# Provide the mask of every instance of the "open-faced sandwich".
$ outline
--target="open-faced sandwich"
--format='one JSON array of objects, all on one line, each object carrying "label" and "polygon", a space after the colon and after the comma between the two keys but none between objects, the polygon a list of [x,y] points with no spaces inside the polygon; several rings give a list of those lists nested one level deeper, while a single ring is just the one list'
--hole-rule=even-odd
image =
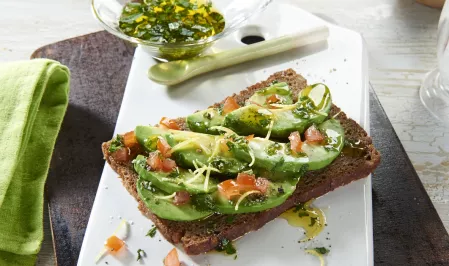
[{"label": "open-faced sandwich", "polygon": [[307,85],[303,77],[290,69],[272,75],[268,79],[231,96],[207,109],[182,118],[173,119],[163,118],[157,126],[137,126],[134,131],[123,134],[102,145],[104,156],[110,165],[120,176],[126,189],[138,201],[141,212],[153,221],[161,234],[169,241],[175,244],[181,243],[188,254],[200,254],[218,247],[224,240],[231,241],[251,231],[256,230],[296,205],[321,196],[339,187],[369,175],[380,163],[380,155],[373,146],[371,139],[361,127],[333,104],[330,89],[324,84]]}]

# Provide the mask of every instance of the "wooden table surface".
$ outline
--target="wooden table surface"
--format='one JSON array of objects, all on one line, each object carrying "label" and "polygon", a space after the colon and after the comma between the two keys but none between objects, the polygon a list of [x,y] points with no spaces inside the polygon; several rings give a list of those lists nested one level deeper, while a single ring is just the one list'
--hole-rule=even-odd
[{"label": "wooden table surface", "polygon": [[[449,127],[445,127],[430,115],[421,104],[418,93],[421,80],[428,71],[436,66],[436,29],[440,11],[417,4],[414,0],[341,0],[337,1],[327,0],[284,0],[295,4],[323,18],[345,27],[361,32],[365,38],[370,52],[370,79],[379,98],[440,216],[446,228],[449,229]],[[0,5],[0,62],[28,59],[32,52],[40,46],[68,38],[96,31],[101,29],[91,14],[89,0],[48,0],[44,1],[30,0],[1,0]],[[50,227],[48,215],[45,215],[44,227],[46,236],[36,265],[54,265],[54,259]]]}]

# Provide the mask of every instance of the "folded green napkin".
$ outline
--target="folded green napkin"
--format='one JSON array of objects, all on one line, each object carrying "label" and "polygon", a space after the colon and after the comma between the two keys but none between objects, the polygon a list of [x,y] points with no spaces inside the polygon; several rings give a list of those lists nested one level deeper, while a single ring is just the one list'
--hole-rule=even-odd
[{"label": "folded green napkin", "polygon": [[68,104],[69,82],[69,72],[68,68],[55,61],[43,59],[37,59],[28,61],[0,64],[0,143],[1,147],[0,156],[0,265],[34,265],[43,239],[43,202],[44,186],[54,145]]}]

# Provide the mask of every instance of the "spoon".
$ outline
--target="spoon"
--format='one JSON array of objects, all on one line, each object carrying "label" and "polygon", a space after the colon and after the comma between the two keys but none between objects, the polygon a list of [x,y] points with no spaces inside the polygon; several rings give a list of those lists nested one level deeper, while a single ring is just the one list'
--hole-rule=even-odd
[{"label": "spoon", "polygon": [[326,40],[330,34],[327,26],[320,26],[309,30],[283,36],[270,40],[260,42],[243,47],[229,50],[214,54],[202,56],[187,60],[179,60],[156,64],[151,67],[148,72],[148,77],[154,82],[165,85],[174,85],[180,83],[193,77],[204,73],[234,65],[286,51],[291,49]]}]

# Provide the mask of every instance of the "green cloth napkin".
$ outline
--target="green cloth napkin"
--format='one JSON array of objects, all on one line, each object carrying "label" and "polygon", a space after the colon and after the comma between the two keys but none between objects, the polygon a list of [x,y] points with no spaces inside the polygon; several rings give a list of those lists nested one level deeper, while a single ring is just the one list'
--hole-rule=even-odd
[{"label": "green cloth napkin", "polygon": [[0,156],[0,265],[34,265],[43,239],[43,202],[44,186],[54,145],[68,104],[69,84],[69,72],[68,68],[55,61],[44,59],[37,59],[28,61],[0,64],[0,143],[1,147]]}]

